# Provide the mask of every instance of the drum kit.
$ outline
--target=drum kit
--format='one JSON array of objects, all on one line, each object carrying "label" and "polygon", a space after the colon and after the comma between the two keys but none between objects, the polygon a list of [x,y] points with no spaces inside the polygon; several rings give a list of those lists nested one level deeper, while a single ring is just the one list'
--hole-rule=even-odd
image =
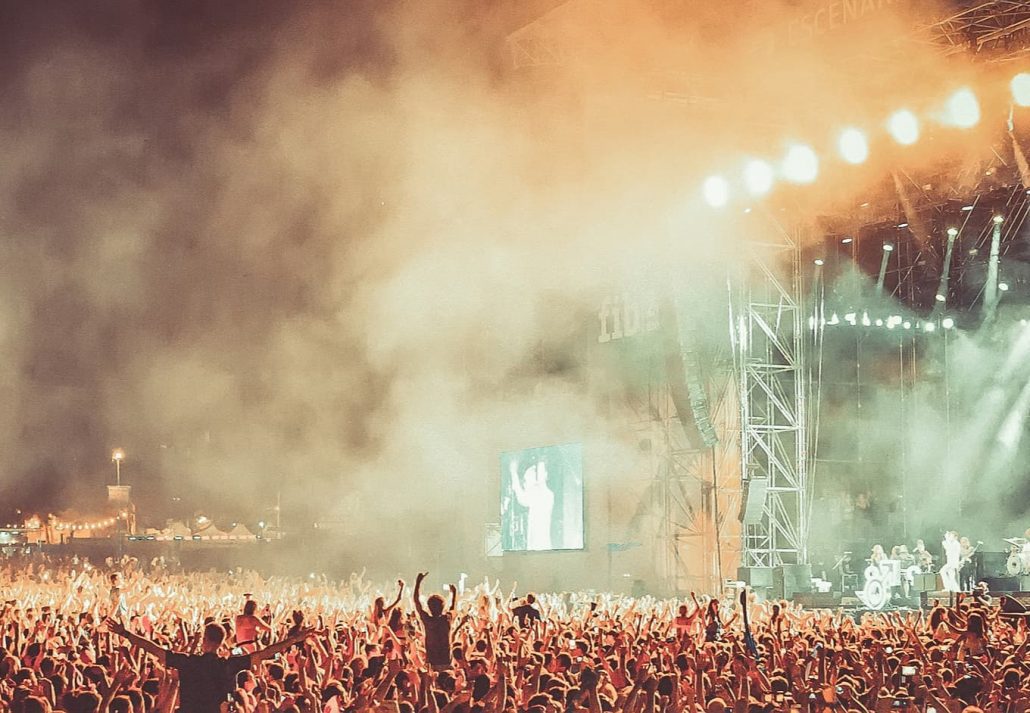
[{"label": "drum kit", "polygon": [[858,599],[869,609],[878,611],[884,609],[891,601],[893,588],[900,586],[902,577],[902,565],[899,560],[884,560],[877,563],[870,563],[865,570],[865,584],[862,590],[855,592]]},{"label": "drum kit", "polygon": [[1003,540],[1010,546],[1009,555],[1006,562],[1006,570],[1008,575],[1014,577],[1024,575],[1030,575],[1030,540],[1023,538],[1007,538]]}]

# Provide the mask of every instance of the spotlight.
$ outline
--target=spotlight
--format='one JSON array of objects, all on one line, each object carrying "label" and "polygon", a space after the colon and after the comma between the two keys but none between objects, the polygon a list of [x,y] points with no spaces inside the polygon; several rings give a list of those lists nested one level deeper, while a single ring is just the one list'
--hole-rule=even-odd
[{"label": "spotlight", "polygon": [[824,265],[824,261],[822,258],[818,258],[814,260],[814,264],[817,266],[822,266]]},{"label": "spotlight", "polygon": [[729,199],[729,186],[726,180],[720,176],[713,176],[706,179],[703,188],[703,194],[706,201],[711,207],[720,208],[726,205]]},{"label": "spotlight", "polygon": [[942,303],[946,301],[946,299],[945,295],[939,293],[935,295],[935,300]]},{"label": "spotlight", "polygon": [[875,325],[878,327],[882,327],[884,323],[885,322],[881,319],[879,318],[875,320]]},{"label": "spotlight", "polygon": [[771,190],[774,180],[774,170],[767,162],[755,159],[749,162],[745,165],[744,172],[744,182],[749,192],[754,196],[763,196]]},{"label": "spotlight", "polygon": [[999,282],[998,287],[999,291],[1006,292],[1010,289],[1008,283],[1004,282]]},{"label": "spotlight", "polygon": [[800,184],[811,183],[815,181],[818,175],[818,158],[812,148],[806,145],[798,144],[791,147],[788,151],[783,162],[782,170],[785,178],[789,181]]},{"label": "spotlight", "polygon": [[906,321],[902,324],[903,328],[907,330],[912,328],[911,327],[912,325],[910,321]]},{"label": "spotlight", "polygon": [[884,243],[883,246],[883,251],[888,252],[892,252],[894,249],[894,245],[890,243]]},{"label": "spotlight", "polygon": [[959,232],[957,228],[952,227],[947,230],[947,232],[948,236],[953,238],[957,236]]},{"label": "spotlight", "polygon": [[853,238],[849,237],[846,237],[841,240],[842,245],[843,244],[850,244],[853,242]]},{"label": "spotlight", "polygon": [[869,149],[868,142],[864,134],[860,130],[853,128],[848,128],[841,133],[838,144],[840,153],[844,160],[849,163],[857,165],[866,161],[869,155]]},{"label": "spotlight", "polygon": [[1030,107],[1030,73],[1020,73],[1014,77],[1011,83],[1011,88],[1014,100],[1017,105],[1024,107]]},{"label": "spotlight", "polygon": [[900,144],[907,146],[913,144],[919,139],[920,131],[918,119],[915,114],[907,110],[901,110],[892,115],[888,121],[888,129],[893,138]]},{"label": "spotlight", "polygon": [[870,326],[872,322],[871,321],[867,313],[864,312],[861,321],[863,326]]},{"label": "spotlight", "polygon": [[941,324],[944,329],[952,329],[955,325],[954,319],[950,317],[947,317],[942,320]]},{"label": "spotlight", "polygon": [[851,313],[846,313],[844,317],[845,321],[854,326],[856,323],[856,313],[850,312]]},{"label": "spotlight", "polygon": [[898,224],[897,227],[899,229],[904,229],[909,227],[909,225],[906,221],[902,223]]},{"label": "spotlight", "polygon": [[926,322],[924,325],[924,331],[928,333],[934,332],[937,326],[932,322]]},{"label": "spotlight", "polygon": [[973,91],[966,87],[955,92],[948,100],[945,106],[943,119],[944,123],[960,128],[968,129],[974,127],[979,123],[981,116],[979,101]]},{"label": "spotlight", "polygon": [[1004,221],[1004,216],[1000,215],[996,215],[993,219],[993,222],[998,225],[1002,224]]},{"label": "spotlight", "polygon": [[962,213],[963,212],[969,212],[973,211],[974,207],[974,206],[970,205],[966,205],[961,208]]},{"label": "spotlight", "polygon": [[830,319],[827,323],[829,325],[836,325],[840,323],[840,320],[837,313],[833,312]]}]

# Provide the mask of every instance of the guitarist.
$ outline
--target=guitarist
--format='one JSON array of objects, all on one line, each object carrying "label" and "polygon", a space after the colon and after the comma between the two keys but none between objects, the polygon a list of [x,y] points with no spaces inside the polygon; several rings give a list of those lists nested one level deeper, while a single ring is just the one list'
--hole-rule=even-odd
[{"label": "guitarist", "polygon": [[976,578],[974,557],[978,549],[982,542],[978,542],[974,547],[967,537],[960,537],[960,583],[962,591],[971,592]]}]

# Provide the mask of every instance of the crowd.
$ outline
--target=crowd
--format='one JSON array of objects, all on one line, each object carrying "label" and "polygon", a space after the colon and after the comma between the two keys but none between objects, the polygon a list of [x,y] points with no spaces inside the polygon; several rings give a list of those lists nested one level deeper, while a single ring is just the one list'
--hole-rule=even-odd
[{"label": "crowd", "polygon": [[0,614],[0,711],[14,713],[278,712],[498,713],[502,711],[663,713],[737,711],[1030,711],[1029,629],[1026,618],[1001,616],[997,609],[971,598],[923,612],[865,615],[855,620],[841,611],[808,611],[786,602],[756,602],[753,596],[667,600],[579,592],[520,596],[485,581],[474,587],[454,586],[423,601],[425,574],[382,593],[358,574],[345,581],[267,579],[248,572],[179,574],[125,560],[96,566],[77,561],[11,562],[0,570],[0,589],[6,601]]}]

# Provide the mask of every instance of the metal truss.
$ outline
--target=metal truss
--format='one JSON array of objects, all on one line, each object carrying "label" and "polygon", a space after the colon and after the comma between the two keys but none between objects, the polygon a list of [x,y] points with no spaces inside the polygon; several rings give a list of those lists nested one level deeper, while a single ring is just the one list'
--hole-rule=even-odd
[{"label": "metal truss", "polygon": [[564,43],[552,38],[535,34],[533,26],[527,26],[525,31],[511,35],[507,40],[508,48],[514,68],[519,69],[531,67],[559,67],[565,65],[568,61],[568,50]]},{"label": "metal truss", "polygon": [[991,53],[1000,55],[997,59],[1007,59],[1011,52],[1025,53],[1027,41],[1030,37],[1030,4],[1023,0],[965,0],[963,9],[926,27],[927,34],[934,41],[944,46],[947,52],[972,51],[976,53]]},{"label": "metal truss", "polygon": [[768,487],[760,523],[743,526],[741,565],[747,567],[773,567],[783,564],[799,564],[807,562],[808,518],[807,502],[808,446],[804,338],[801,301],[800,240],[777,224],[771,236],[746,243],[749,254],[747,273],[741,277],[732,323],[741,420],[741,480],[767,478]]},{"label": "metal truss", "polygon": [[[709,396],[709,409],[721,441],[713,448],[699,447],[689,439],[676,410],[671,386],[663,373],[656,372],[645,387],[631,396],[629,406],[634,415],[637,437],[650,443],[651,463],[651,480],[638,508],[639,513],[648,512],[651,525],[646,531],[660,588],[665,594],[680,594],[692,591],[716,592],[727,570],[732,571],[740,532],[734,528],[740,495],[737,441],[734,433],[737,418],[736,385],[729,359],[713,360],[706,372],[705,386]],[[631,531],[642,527],[639,521],[631,526]]]}]

